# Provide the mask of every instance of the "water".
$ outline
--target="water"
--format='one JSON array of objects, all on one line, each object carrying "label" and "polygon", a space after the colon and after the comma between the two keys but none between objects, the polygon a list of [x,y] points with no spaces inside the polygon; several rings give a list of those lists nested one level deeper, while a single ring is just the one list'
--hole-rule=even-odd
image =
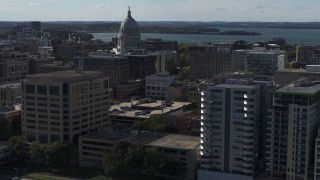
[{"label": "water", "polygon": [[[260,32],[262,35],[254,36],[242,36],[220,35],[215,35],[193,34],[168,34],[146,33],[141,33],[142,39],[143,40],[147,38],[160,38],[164,40],[170,40],[177,41],[180,43],[194,43],[211,42],[215,42],[240,40],[244,40],[250,43],[253,43],[259,41],[268,41],[275,37],[283,37],[287,42],[287,43],[292,45],[297,44],[320,44],[320,29],[275,29],[253,28],[245,28],[247,29],[239,28],[218,28],[222,31],[234,30],[235,31],[241,31]],[[92,33],[95,39],[100,39],[104,41],[111,41],[112,37],[117,35],[117,33]]]}]

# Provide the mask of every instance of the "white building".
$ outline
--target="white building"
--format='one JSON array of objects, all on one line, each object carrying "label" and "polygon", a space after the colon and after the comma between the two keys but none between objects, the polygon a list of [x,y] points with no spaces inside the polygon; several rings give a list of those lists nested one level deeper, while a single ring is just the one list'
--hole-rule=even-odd
[{"label": "white building", "polygon": [[177,77],[175,76],[171,76],[167,73],[160,73],[158,74],[146,76],[146,80],[145,93],[146,97],[170,100],[169,97],[169,85],[170,85],[177,81]]},{"label": "white building", "polygon": [[201,162],[200,169],[198,173],[199,179],[232,179],[252,179],[255,174],[255,169],[258,158],[259,129],[260,107],[260,93],[259,86],[248,84],[248,81],[236,81],[235,84],[219,84],[209,85],[205,91],[201,93]]},{"label": "white building", "polygon": [[298,81],[290,85],[284,86],[272,91],[272,108],[268,110],[266,149],[266,170],[268,175],[272,177],[278,177],[295,180],[294,179],[308,180],[311,173],[314,153],[314,146],[316,133],[320,119],[319,114],[320,98],[320,85],[316,83],[310,83],[304,80],[305,81]]}]

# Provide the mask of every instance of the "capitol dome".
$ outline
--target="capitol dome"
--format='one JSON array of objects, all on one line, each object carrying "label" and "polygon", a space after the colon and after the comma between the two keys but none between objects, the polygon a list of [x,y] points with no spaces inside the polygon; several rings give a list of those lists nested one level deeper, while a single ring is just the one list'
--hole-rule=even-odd
[{"label": "capitol dome", "polygon": [[122,22],[120,28],[119,34],[123,34],[121,35],[128,34],[139,34],[139,30],[137,22],[132,18],[130,9],[130,7],[128,11],[128,15]]},{"label": "capitol dome", "polygon": [[129,52],[130,49],[138,49],[140,45],[140,40],[141,36],[139,33],[139,28],[137,22],[132,18],[130,8],[129,6],[128,14],[126,18],[122,21],[118,35],[118,44],[117,49],[118,47],[118,53],[124,53]]}]

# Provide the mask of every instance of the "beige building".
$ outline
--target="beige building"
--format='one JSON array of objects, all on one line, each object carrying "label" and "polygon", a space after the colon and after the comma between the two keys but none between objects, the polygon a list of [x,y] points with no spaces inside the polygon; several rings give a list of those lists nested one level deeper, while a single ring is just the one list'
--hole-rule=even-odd
[{"label": "beige building", "polygon": [[29,75],[22,83],[22,135],[27,142],[32,142],[49,143],[59,140],[71,143],[77,143],[78,137],[87,133],[96,131],[98,128],[110,126],[109,115],[109,94],[108,77],[103,76],[102,72],[82,71],[64,71],[45,74]]},{"label": "beige building", "polygon": [[180,161],[185,169],[185,178],[183,179],[191,180],[195,179],[196,171],[198,163],[199,157],[199,148],[200,138],[198,137],[181,135],[167,134],[148,132],[144,132],[137,134],[130,132],[130,130],[118,130],[117,127],[117,131],[111,130],[104,132],[92,134],[80,137],[79,144],[79,162],[80,166],[95,167],[102,168],[103,162],[103,153],[111,148],[117,142],[123,141],[128,143],[133,144],[143,145],[149,147],[157,147],[158,149],[166,154],[177,157]]}]

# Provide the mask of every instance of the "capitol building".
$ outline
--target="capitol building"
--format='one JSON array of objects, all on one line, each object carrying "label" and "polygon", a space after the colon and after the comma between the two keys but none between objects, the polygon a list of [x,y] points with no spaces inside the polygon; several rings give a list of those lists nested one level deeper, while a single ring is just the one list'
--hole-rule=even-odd
[{"label": "capitol building", "polygon": [[139,49],[140,47],[140,42],[141,36],[139,33],[139,28],[137,22],[132,18],[130,8],[129,6],[127,17],[122,21],[118,35],[118,41],[116,53],[119,54],[124,54],[129,53],[130,50],[135,49]]}]

